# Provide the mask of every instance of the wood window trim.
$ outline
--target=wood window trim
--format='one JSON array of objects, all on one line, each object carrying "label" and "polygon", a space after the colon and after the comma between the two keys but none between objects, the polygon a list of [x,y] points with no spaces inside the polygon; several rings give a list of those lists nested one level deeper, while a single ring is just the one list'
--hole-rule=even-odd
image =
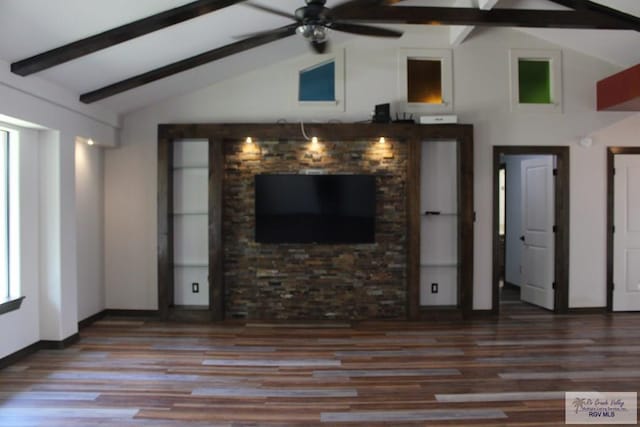
[{"label": "wood window trim", "polygon": [[17,310],[21,307],[23,300],[27,297],[23,296],[22,297],[11,299],[9,299],[5,301],[1,301],[0,304],[0,315],[3,314],[13,311]]},{"label": "wood window trim", "polygon": [[[368,139],[377,140],[381,135],[408,144],[407,181],[406,189],[407,205],[407,276],[406,284],[407,319],[418,320],[429,315],[421,312],[419,304],[420,208],[419,196],[420,164],[420,143],[430,140],[456,140],[459,144],[459,191],[458,195],[459,215],[458,223],[459,289],[459,305],[454,309],[469,317],[473,310],[473,263],[474,239],[473,126],[461,124],[423,125],[407,124],[312,124],[306,125],[306,133],[322,140],[335,140],[344,141]],[[209,320],[225,320],[222,229],[224,156],[223,149],[224,141],[244,141],[248,135],[257,140],[280,139],[303,140],[299,124],[277,124],[235,123],[231,124],[159,124],[158,129],[158,283],[159,313],[163,319],[171,318],[168,303],[170,299],[171,277],[170,265],[172,257],[170,242],[168,238],[171,234],[168,208],[172,205],[169,190],[170,149],[172,141],[180,139],[208,139],[210,146],[210,231],[210,270],[213,274],[210,278],[211,309],[206,312]]]}]

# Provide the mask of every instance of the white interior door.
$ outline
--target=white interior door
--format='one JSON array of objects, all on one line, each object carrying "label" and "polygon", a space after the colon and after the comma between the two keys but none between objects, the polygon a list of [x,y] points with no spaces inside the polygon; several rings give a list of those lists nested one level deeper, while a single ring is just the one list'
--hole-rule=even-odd
[{"label": "white interior door", "polygon": [[522,234],[521,238],[523,246],[522,257],[521,300],[539,306],[552,310],[554,306],[554,235],[553,231],[554,221],[554,199],[553,156],[548,155],[522,161],[521,175],[522,197]]},{"label": "white interior door", "polygon": [[613,311],[635,311],[640,310],[640,155],[615,155],[614,160],[615,173],[614,180],[614,221],[615,229],[613,247],[614,252],[613,269],[613,281],[614,285],[613,298]]}]

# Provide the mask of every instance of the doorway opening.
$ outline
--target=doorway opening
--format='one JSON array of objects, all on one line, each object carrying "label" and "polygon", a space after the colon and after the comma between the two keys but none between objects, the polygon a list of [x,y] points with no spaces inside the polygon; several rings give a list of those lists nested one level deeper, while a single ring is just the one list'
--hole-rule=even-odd
[{"label": "doorway opening", "polygon": [[495,146],[494,151],[493,280],[492,311],[497,315],[502,307],[532,305],[558,313],[568,312],[568,299],[569,175],[569,147],[517,147]]}]

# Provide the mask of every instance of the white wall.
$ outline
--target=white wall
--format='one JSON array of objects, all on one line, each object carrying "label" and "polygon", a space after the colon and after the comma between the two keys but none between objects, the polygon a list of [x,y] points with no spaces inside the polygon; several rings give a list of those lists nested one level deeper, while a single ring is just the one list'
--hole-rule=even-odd
[{"label": "white wall", "polygon": [[[357,37],[346,43],[346,102],[344,114],[297,107],[295,100],[297,66],[309,58],[297,58],[245,74],[202,90],[166,101],[125,116],[120,147],[106,154],[106,270],[107,306],[111,308],[156,309],[157,305],[157,250],[156,233],[157,123],[224,122],[272,122],[283,118],[290,121],[339,119],[345,123],[368,119],[374,104],[397,101],[397,48],[448,48],[448,28],[413,28],[398,41],[383,40]],[[594,182],[598,177],[604,179],[604,154],[596,149],[585,150],[577,146],[578,139],[627,117],[631,113],[595,112],[595,89],[597,81],[619,70],[615,66],[570,50],[562,50],[564,106],[562,114],[511,113],[509,105],[509,48],[553,49],[558,47],[511,29],[478,29],[470,39],[454,50],[454,110],[460,122],[474,124],[475,152],[475,209],[477,214],[474,248],[474,309],[487,309],[491,307],[492,252],[492,145],[571,145],[571,180],[570,307],[603,306],[605,301],[604,221],[600,221],[605,204],[594,206],[592,194],[604,194],[604,183]]]},{"label": "white wall", "polygon": [[572,189],[571,196],[571,236],[572,262],[570,266],[571,285],[569,291],[569,298],[573,306],[578,307],[595,305],[592,301],[597,300],[602,307],[606,301],[606,161],[606,147],[627,146],[640,146],[640,112],[632,116],[611,126],[599,130],[591,134],[593,138],[593,146],[589,148],[575,146],[571,153],[571,182],[577,182],[582,191]]},{"label": "white wall", "polygon": [[77,249],[78,319],[83,320],[105,309],[104,270],[104,168],[103,153],[100,147],[87,145],[84,141],[77,141],[75,147],[75,170]]},{"label": "white wall", "polygon": [[62,289],[63,283],[61,277],[61,234],[60,223],[61,219],[60,170],[60,142],[59,131],[40,131],[39,147],[40,151],[39,163],[40,175],[39,189],[40,197],[39,222],[40,238],[39,256],[40,262],[40,335],[48,340],[60,339],[62,335],[62,326],[59,314],[62,308]]},{"label": "white wall", "polygon": [[[117,116],[95,107],[86,107],[76,101],[78,96],[34,77],[23,78],[11,74],[7,63],[0,60],[0,120],[22,126],[33,126],[34,130],[22,130],[26,143],[21,145],[25,155],[21,160],[26,188],[22,194],[25,214],[21,216],[21,228],[23,232],[21,253],[27,250],[22,267],[22,291],[26,298],[21,309],[0,316],[0,328],[11,331],[10,337],[0,341],[0,358],[15,352],[39,340],[62,340],[77,332],[78,312],[78,279],[75,166],[75,142],[77,137],[90,138],[105,146],[115,146],[118,138]],[[102,262],[93,258],[92,262]]]}]

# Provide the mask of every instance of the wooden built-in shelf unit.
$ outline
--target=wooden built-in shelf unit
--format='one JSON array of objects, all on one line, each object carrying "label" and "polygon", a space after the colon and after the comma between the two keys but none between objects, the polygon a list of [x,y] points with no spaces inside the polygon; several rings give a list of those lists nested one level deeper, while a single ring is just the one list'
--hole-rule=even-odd
[{"label": "wooden built-in shelf unit", "polygon": [[[224,173],[224,141],[243,141],[250,136],[256,141],[277,140],[303,140],[300,124],[270,124],[239,123],[235,124],[160,124],[158,131],[158,274],[159,312],[163,319],[225,320],[224,254],[222,244]],[[330,123],[305,125],[306,134],[315,136],[324,141],[360,141],[368,139],[375,141],[382,137],[407,145],[408,151],[406,193],[407,207],[406,251],[407,255],[406,319],[417,320],[431,317],[428,309],[420,306],[420,221],[423,214],[420,210],[420,186],[421,146],[424,141],[453,140],[458,143],[458,195],[458,238],[458,304],[454,307],[440,308],[464,315],[471,315],[473,303],[473,248],[474,244],[473,177],[473,126],[460,124],[426,125],[402,124],[353,124]],[[208,310],[175,309],[173,305],[172,252],[172,233],[171,208],[172,204],[171,165],[172,142],[185,139],[207,139],[209,143],[209,270],[210,304]]]}]

